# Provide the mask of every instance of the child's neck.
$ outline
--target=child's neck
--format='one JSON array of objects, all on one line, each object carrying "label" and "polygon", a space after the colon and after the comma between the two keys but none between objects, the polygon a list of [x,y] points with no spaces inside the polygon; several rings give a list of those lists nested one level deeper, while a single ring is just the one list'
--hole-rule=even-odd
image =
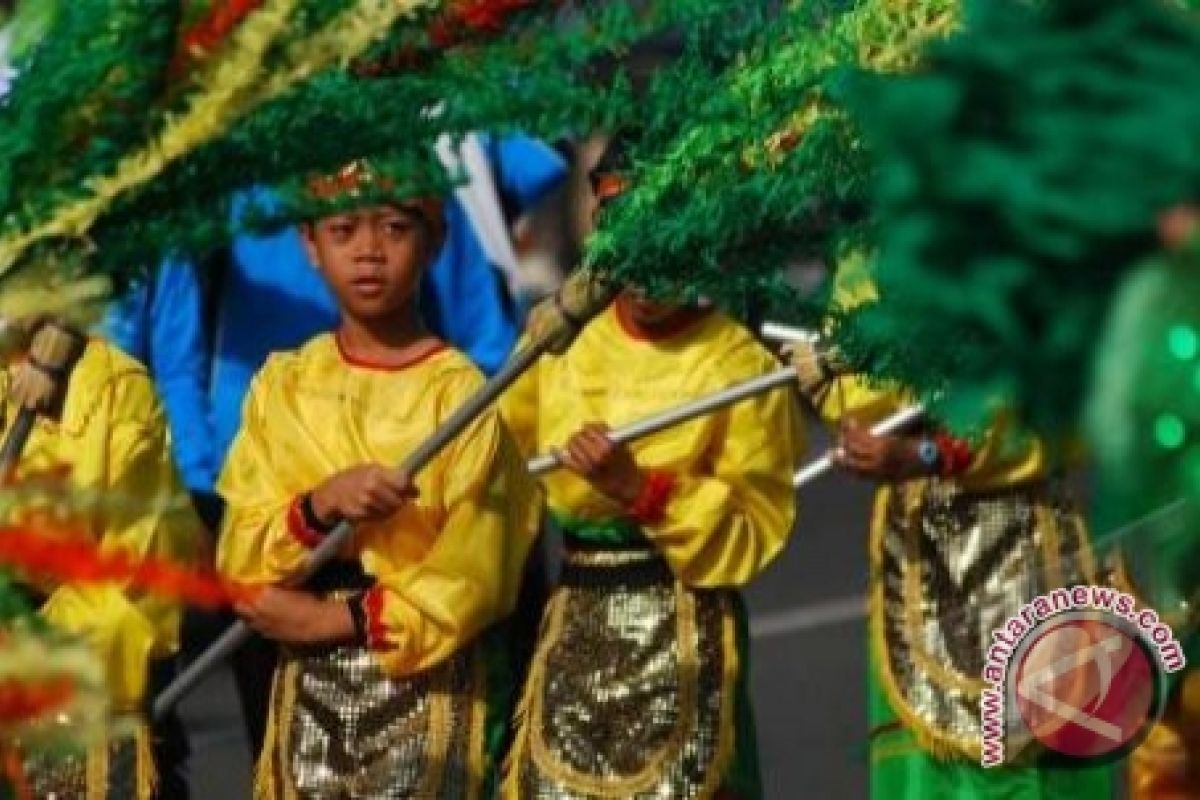
[{"label": "child's neck", "polygon": [[421,358],[441,343],[430,335],[416,314],[407,313],[393,317],[365,320],[344,316],[337,332],[338,343],[343,353],[353,361],[386,367],[391,366],[403,366]]}]

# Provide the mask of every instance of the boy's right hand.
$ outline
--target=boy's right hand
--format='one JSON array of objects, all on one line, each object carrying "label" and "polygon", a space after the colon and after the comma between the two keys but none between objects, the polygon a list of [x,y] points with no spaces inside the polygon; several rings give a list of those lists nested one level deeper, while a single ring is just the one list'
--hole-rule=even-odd
[{"label": "boy's right hand", "polygon": [[340,519],[355,523],[381,520],[391,516],[419,493],[410,478],[398,469],[375,464],[365,464],[345,470],[332,476],[312,492],[311,499],[314,513],[324,522],[332,523]]}]

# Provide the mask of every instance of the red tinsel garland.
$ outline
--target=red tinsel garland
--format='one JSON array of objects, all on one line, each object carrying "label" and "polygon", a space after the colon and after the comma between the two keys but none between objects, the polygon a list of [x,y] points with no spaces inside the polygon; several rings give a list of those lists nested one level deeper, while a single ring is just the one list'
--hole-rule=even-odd
[{"label": "red tinsel garland", "polygon": [[36,680],[20,680],[12,679],[0,680],[0,727],[21,723],[42,716],[51,711],[67,704],[75,693],[75,685],[72,679],[66,676],[57,676]]},{"label": "red tinsel garland", "polygon": [[[537,0],[457,0],[450,3],[447,9],[430,27],[429,34],[432,41],[438,48],[445,48],[461,42],[471,33],[500,33],[509,16],[534,4]],[[173,74],[179,74],[189,62],[201,59],[221,44],[244,18],[262,5],[263,0],[215,0],[214,4],[200,20],[182,34],[173,65]]]},{"label": "red tinsel garland", "polygon": [[172,70],[177,75],[189,62],[199,60],[214,50],[233,30],[245,17],[262,5],[263,0],[216,0],[205,16],[182,34]]},{"label": "red tinsel garland", "polygon": [[509,16],[532,5],[535,0],[459,0],[450,4],[446,14],[437,20],[430,29],[430,36],[435,45],[443,48],[448,47],[460,41],[466,33],[474,32],[497,33],[501,31]]},{"label": "red tinsel garland", "polygon": [[258,589],[224,580],[211,571],[186,568],[162,559],[150,558],[141,559],[120,551],[102,552],[94,542],[85,538],[43,534],[27,528],[0,527],[0,565],[13,567],[31,576],[49,578],[62,583],[125,583],[138,590],[207,608],[219,608],[253,597]]},{"label": "red tinsel garland", "polygon": [[419,69],[437,54],[468,43],[476,36],[493,36],[502,33],[512,14],[531,8],[540,2],[553,6],[562,0],[454,0],[430,25],[427,32],[429,42],[425,45],[407,44],[379,58],[359,61],[353,65],[354,73],[362,77],[375,77]]}]

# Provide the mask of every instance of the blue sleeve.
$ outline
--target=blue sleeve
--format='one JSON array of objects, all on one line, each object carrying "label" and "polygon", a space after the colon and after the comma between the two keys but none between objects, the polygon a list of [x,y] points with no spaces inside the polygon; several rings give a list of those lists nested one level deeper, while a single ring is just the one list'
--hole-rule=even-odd
[{"label": "blue sleeve", "polygon": [[487,149],[494,168],[499,190],[517,203],[519,211],[524,211],[535,205],[565,179],[568,170],[564,159],[552,148],[539,140],[521,135],[513,135],[490,142]]},{"label": "blue sleeve", "polygon": [[500,273],[489,261],[462,207],[453,199],[446,204],[447,234],[442,251],[428,271],[422,285],[422,311],[427,323],[433,331],[462,351],[487,375],[493,374],[505,361],[519,334],[516,313]]},{"label": "blue sleeve", "polygon": [[210,367],[209,340],[205,330],[204,295],[196,267],[190,263],[168,262],[162,266],[156,277],[150,306],[147,362],[159,391],[171,430],[174,455],[183,478],[189,489],[207,492],[213,491],[217,467],[209,416],[208,381]]},{"label": "blue sleeve", "polygon": [[149,290],[145,283],[139,283],[128,288],[126,292],[110,304],[97,330],[100,335],[126,353],[144,364],[148,362],[147,323],[149,312]]},{"label": "blue sleeve", "polygon": [[[446,204],[447,236],[443,249],[423,281],[422,306],[427,322],[434,331],[468,355],[485,374],[491,375],[503,365],[519,334],[518,314],[499,271],[490,262],[465,212],[456,200],[451,199]],[[563,180],[567,172],[565,162],[554,150],[536,139],[518,135],[496,140],[485,140],[484,146],[493,167],[499,190],[516,202],[521,211],[533,206]]]}]

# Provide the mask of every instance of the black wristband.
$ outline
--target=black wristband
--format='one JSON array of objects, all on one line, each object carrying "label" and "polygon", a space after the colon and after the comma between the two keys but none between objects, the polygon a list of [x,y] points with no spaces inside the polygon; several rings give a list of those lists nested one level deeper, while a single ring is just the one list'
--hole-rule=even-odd
[{"label": "black wristband", "polygon": [[336,527],[336,523],[327,523],[322,521],[316,513],[313,505],[311,492],[301,495],[299,503],[301,512],[305,526],[311,530],[319,533],[326,534],[330,533]]},{"label": "black wristband", "polygon": [[369,642],[368,624],[364,601],[365,595],[361,592],[347,599],[346,603],[351,617],[354,631],[354,640],[356,644],[365,645]]}]

